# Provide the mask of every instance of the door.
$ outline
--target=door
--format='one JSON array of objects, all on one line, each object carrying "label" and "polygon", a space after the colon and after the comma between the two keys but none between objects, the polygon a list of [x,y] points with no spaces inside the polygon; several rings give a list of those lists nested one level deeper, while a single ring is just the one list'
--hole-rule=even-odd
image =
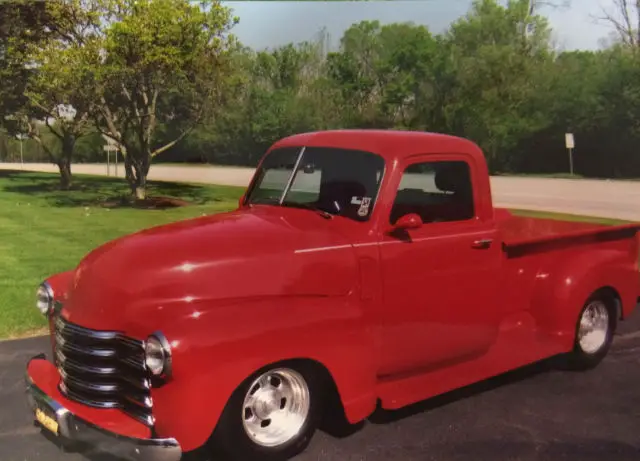
[{"label": "door", "polygon": [[497,293],[502,255],[495,225],[492,220],[480,219],[476,204],[480,202],[474,195],[473,178],[474,170],[465,156],[455,157],[449,155],[438,160],[435,156],[418,157],[406,163],[393,206],[388,217],[390,226],[402,216],[411,213],[419,215],[423,223],[420,228],[392,233],[386,232],[381,236],[380,247],[383,287],[383,300],[378,318],[379,376],[387,376],[419,369],[451,365],[483,355],[496,339],[500,320],[497,302]]}]

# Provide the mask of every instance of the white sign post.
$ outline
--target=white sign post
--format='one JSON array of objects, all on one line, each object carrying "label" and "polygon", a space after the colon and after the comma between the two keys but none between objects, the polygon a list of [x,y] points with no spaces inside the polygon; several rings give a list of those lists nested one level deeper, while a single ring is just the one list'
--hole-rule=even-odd
[{"label": "white sign post", "polygon": [[566,133],[565,136],[565,142],[566,148],[568,149],[569,159],[570,169],[570,173],[573,177],[573,150],[575,147],[575,142],[574,135],[571,133]]},{"label": "white sign post", "polygon": [[107,135],[103,134],[102,137],[105,139],[106,143],[103,148],[107,153],[107,176],[110,176],[110,153],[113,152],[115,153],[115,176],[117,177],[118,172],[117,171],[117,166],[118,162],[117,157],[118,150],[119,150],[117,141]]},{"label": "white sign post", "polygon": [[24,169],[23,150],[23,142],[26,137],[27,136],[23,134],[19,134],[15,137],[19,140],[20,146],[20,157],[21,169]]},{"label": "white sign post", "polygon": [[[107,155],[107,176],[110,176],[110,154],[111,152],[115,152],[117,156],[117,148],[115,148],[115,146],[106,145],[102,148],[106,151]],[[116,177],[117,175],[117,169],[116,171]]]}]

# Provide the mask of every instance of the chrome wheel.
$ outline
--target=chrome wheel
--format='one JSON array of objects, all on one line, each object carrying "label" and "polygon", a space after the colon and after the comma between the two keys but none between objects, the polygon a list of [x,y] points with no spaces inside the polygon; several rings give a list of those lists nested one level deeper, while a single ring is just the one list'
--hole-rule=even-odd
[{"label": "chrome wheel", "polygon": [[610,321],[609,320],[609,312],[606,305],[601,301],[597,300],[588,304],[581,317],[578,332],[578,341],[581,349],[588,354],[593,354],[599,351],[606,343],[608,338]]},{"label": "chrome wheel", "polygon": [[295,370],[283,368],[279,368],[265,372],[254,380],[244,398],[242,419],[245,432],[254,443],[266,447],[273,447],[281,445],[292,439],[300,432],[308,418],[310,407],[310,393],[308,385],[302,375]]}]

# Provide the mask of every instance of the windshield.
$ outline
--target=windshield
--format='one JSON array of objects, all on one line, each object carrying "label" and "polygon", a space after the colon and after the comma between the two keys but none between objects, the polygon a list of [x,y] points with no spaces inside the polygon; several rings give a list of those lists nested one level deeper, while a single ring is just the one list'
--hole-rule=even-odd
[{"label": "windshield", "polygon": [[272,150],[265,159],[257,172],[257,178],[247,197],[246,204],[271,204],[318,209],[324,212],[360,221],[368,220],[377,196],[385,165],[382,157],[369,152],[323,147],[286,147]]}]

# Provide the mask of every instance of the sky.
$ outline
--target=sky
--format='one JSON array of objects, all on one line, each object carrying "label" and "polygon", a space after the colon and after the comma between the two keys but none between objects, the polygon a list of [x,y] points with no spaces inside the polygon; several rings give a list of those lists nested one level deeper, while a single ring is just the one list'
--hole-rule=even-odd
[{"label": "sky", "polygon": [[[244,44],[255,49],[271,48],[290,43],[312,40],[325,26],[335,49],[342,34],[351,24],[364,20],[379,20],[382,24],[397,22],[412,22],[426,25],[434,32],[442,32],[450,23],[469,11],[472,0],[419,0],[397,1],[351,1],[308,2],[302,1],[247,1],[243,2],[229,1],[224,3],[232,8],[241,22],[232,30]],[[612,29],[595,18],[602,17],[602,8],[613,12],[613,0],[571,0],[571,6],[567,8],[542,7],[539,12],[548,17],[554,33],[553,38],[557,47],[564,50],[583,49],[599,49],[601,41],[609,36]]]}]

